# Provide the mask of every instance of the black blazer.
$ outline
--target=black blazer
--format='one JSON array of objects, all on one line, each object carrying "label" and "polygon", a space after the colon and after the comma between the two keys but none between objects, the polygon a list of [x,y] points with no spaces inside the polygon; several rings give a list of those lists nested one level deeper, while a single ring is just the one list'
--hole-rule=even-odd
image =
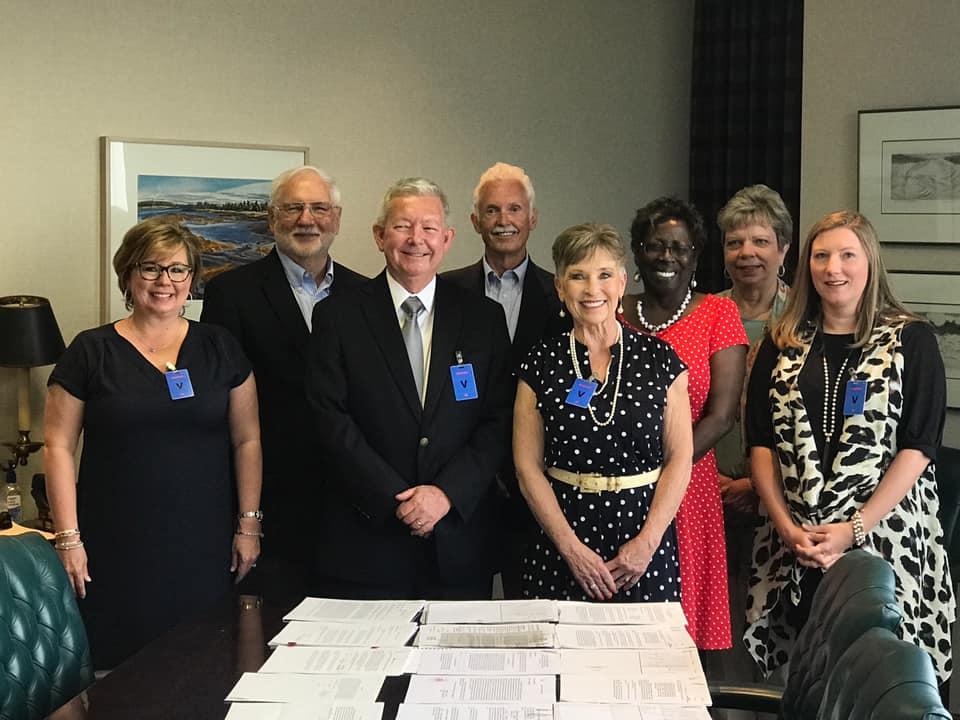
[{"label": "black blazer", "polygon": [[[531,258],[525,275],[517,326],[512,343],[513,362],[515,370],[526,357],[533,345],[542,339],[554,337],[568,331],[572,327],[570,317],[560,318],[559,313],[561,306],[554,284],[554,275],[536,265]],[[483,263],[482,259],[475,264],[443,273],[442,277],[451,281],[472,292],[485,296],[485,283]]]},{"label": "black blazer", "polygon": [[[321,568],[326,575],[355,582],[405,583],[431,554],[444,583],[468,583],[491,571],[491,540],[495,516],[495,476],[510,447],[510,421],[515,386],[512,378],[509,342],[501,306],[438,277],[436,286],[433,332],[425,404],[421,407],[384,272],[345,298],[337,296],[315,307],[307,373],[307,394],[319,428],[316,440],[333,461],[335,476],[326,484],[320,508],[322,520],[315,529],[322,539]],[[396,515],[396,494],[415,484],[434,484],[445,492],[453,506],[427,541],[413,537]],[[478,400],[455,401],[449,368],[457,362],[457,350],[465,363],[472,363],[479,395]]]},{"label": "black blazer", "polygon": [[[276,251],[272,250],[265,258],[217,276],[206,285],[201,320],[224,326],[235,335],[252,364],[257,385],[264,464],[263,496],[265,547],[278,548],[284,535],[308,535],[303,523],[314,519],[307,511],[310,505],[309,495],[322,478],[317,458],[310,450],[315,442],[311,426],[311,416],[304,392],[304,379],[309,333]],[[335,262],[331,298],[367,282],[366,278]],[[298,542],[298,537],[291,537],[289,542]]]}]

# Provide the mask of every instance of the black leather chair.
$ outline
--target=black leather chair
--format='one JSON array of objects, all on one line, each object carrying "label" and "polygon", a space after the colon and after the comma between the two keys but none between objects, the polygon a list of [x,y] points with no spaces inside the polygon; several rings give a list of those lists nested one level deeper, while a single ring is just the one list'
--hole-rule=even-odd
[{"label": "black leather chair", "polygon": [[31,720],[45,717],[88,687],[93,682],[93,670],[87,638],[70,582],[54,550],[44,538],[34,532],[21,535],[0,537],[0,720]]},{"label": "black leather chair", "polygon": [[812,719],[816,717],[827,678],[840,656],[868,629],[879,626],[893,632],[899,627],[901,616],[895,597],[895,579],[892,568],[885,560],[861,550],[852,550],[844,555],[824,576],[813,598],[809,618],[797,638],[791,656],[786,687],[782,688],[767,684],[730,684],[711,681],[710,690],[714,707],[778,714],[786,720]]},{"label": "black leather chair", "polygon": [[916,720],[951,719],[951,715],[941,702],[935,673],[929,654],[912,643],[901,640],[888,630],[881,628],[870,629],[856,640],[838,660],[826,684],[817,720]]}]

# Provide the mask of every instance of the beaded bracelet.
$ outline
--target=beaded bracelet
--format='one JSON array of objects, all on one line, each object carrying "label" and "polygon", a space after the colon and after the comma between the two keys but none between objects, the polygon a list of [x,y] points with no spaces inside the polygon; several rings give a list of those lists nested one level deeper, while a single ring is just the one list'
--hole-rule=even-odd
[{"label": "beaded bracelet", "polygon": [[860,510],[855,510],[852,516],[852,522],[854,538],[854,545],[858,547],[862,546],[866,540],[866,536],[863,524],[862,515]]},{"label": "beaded bracelet", "polygon": [[81,534],[78,528],[59,531],[54,533],[54,539],[57,540],[68,537],[69,537]]},{"label": "beaded bracelet", "polygon": [[82,540],[78,540],[73,542],[60,543],[60,542],[55,543],[55,550],[70,550],[82,547],[84,544]]}]

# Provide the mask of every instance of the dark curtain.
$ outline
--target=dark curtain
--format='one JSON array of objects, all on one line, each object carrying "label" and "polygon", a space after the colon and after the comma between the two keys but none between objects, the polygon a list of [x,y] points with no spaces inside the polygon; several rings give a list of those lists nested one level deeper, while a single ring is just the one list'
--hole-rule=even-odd
[{"label": "dark curtain", "polygon": [[747,185],[763,183],[780,192],[794,220],[794,240],[786,261],[789,281],[796,261],[800,239],[799,231],[803,0],[696,0],[692,79],[690,157],[690,199],[704,216],[709,235],[709,243],[699,262],[697,277],[701,290],[716,292],[730,286],[724,275],[721,241],[716,222],[717,212],[736,191]]}]

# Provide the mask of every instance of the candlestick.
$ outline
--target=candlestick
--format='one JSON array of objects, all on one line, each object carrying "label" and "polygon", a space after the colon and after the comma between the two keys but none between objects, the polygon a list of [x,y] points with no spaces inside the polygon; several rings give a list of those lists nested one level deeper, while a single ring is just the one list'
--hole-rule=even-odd
[{"label": "candlestick", "polygon": [[18,430],[23,431],[29,431],[31,427],[30,385],[29,368],[26,367],[22,368],[18,368]]}]

